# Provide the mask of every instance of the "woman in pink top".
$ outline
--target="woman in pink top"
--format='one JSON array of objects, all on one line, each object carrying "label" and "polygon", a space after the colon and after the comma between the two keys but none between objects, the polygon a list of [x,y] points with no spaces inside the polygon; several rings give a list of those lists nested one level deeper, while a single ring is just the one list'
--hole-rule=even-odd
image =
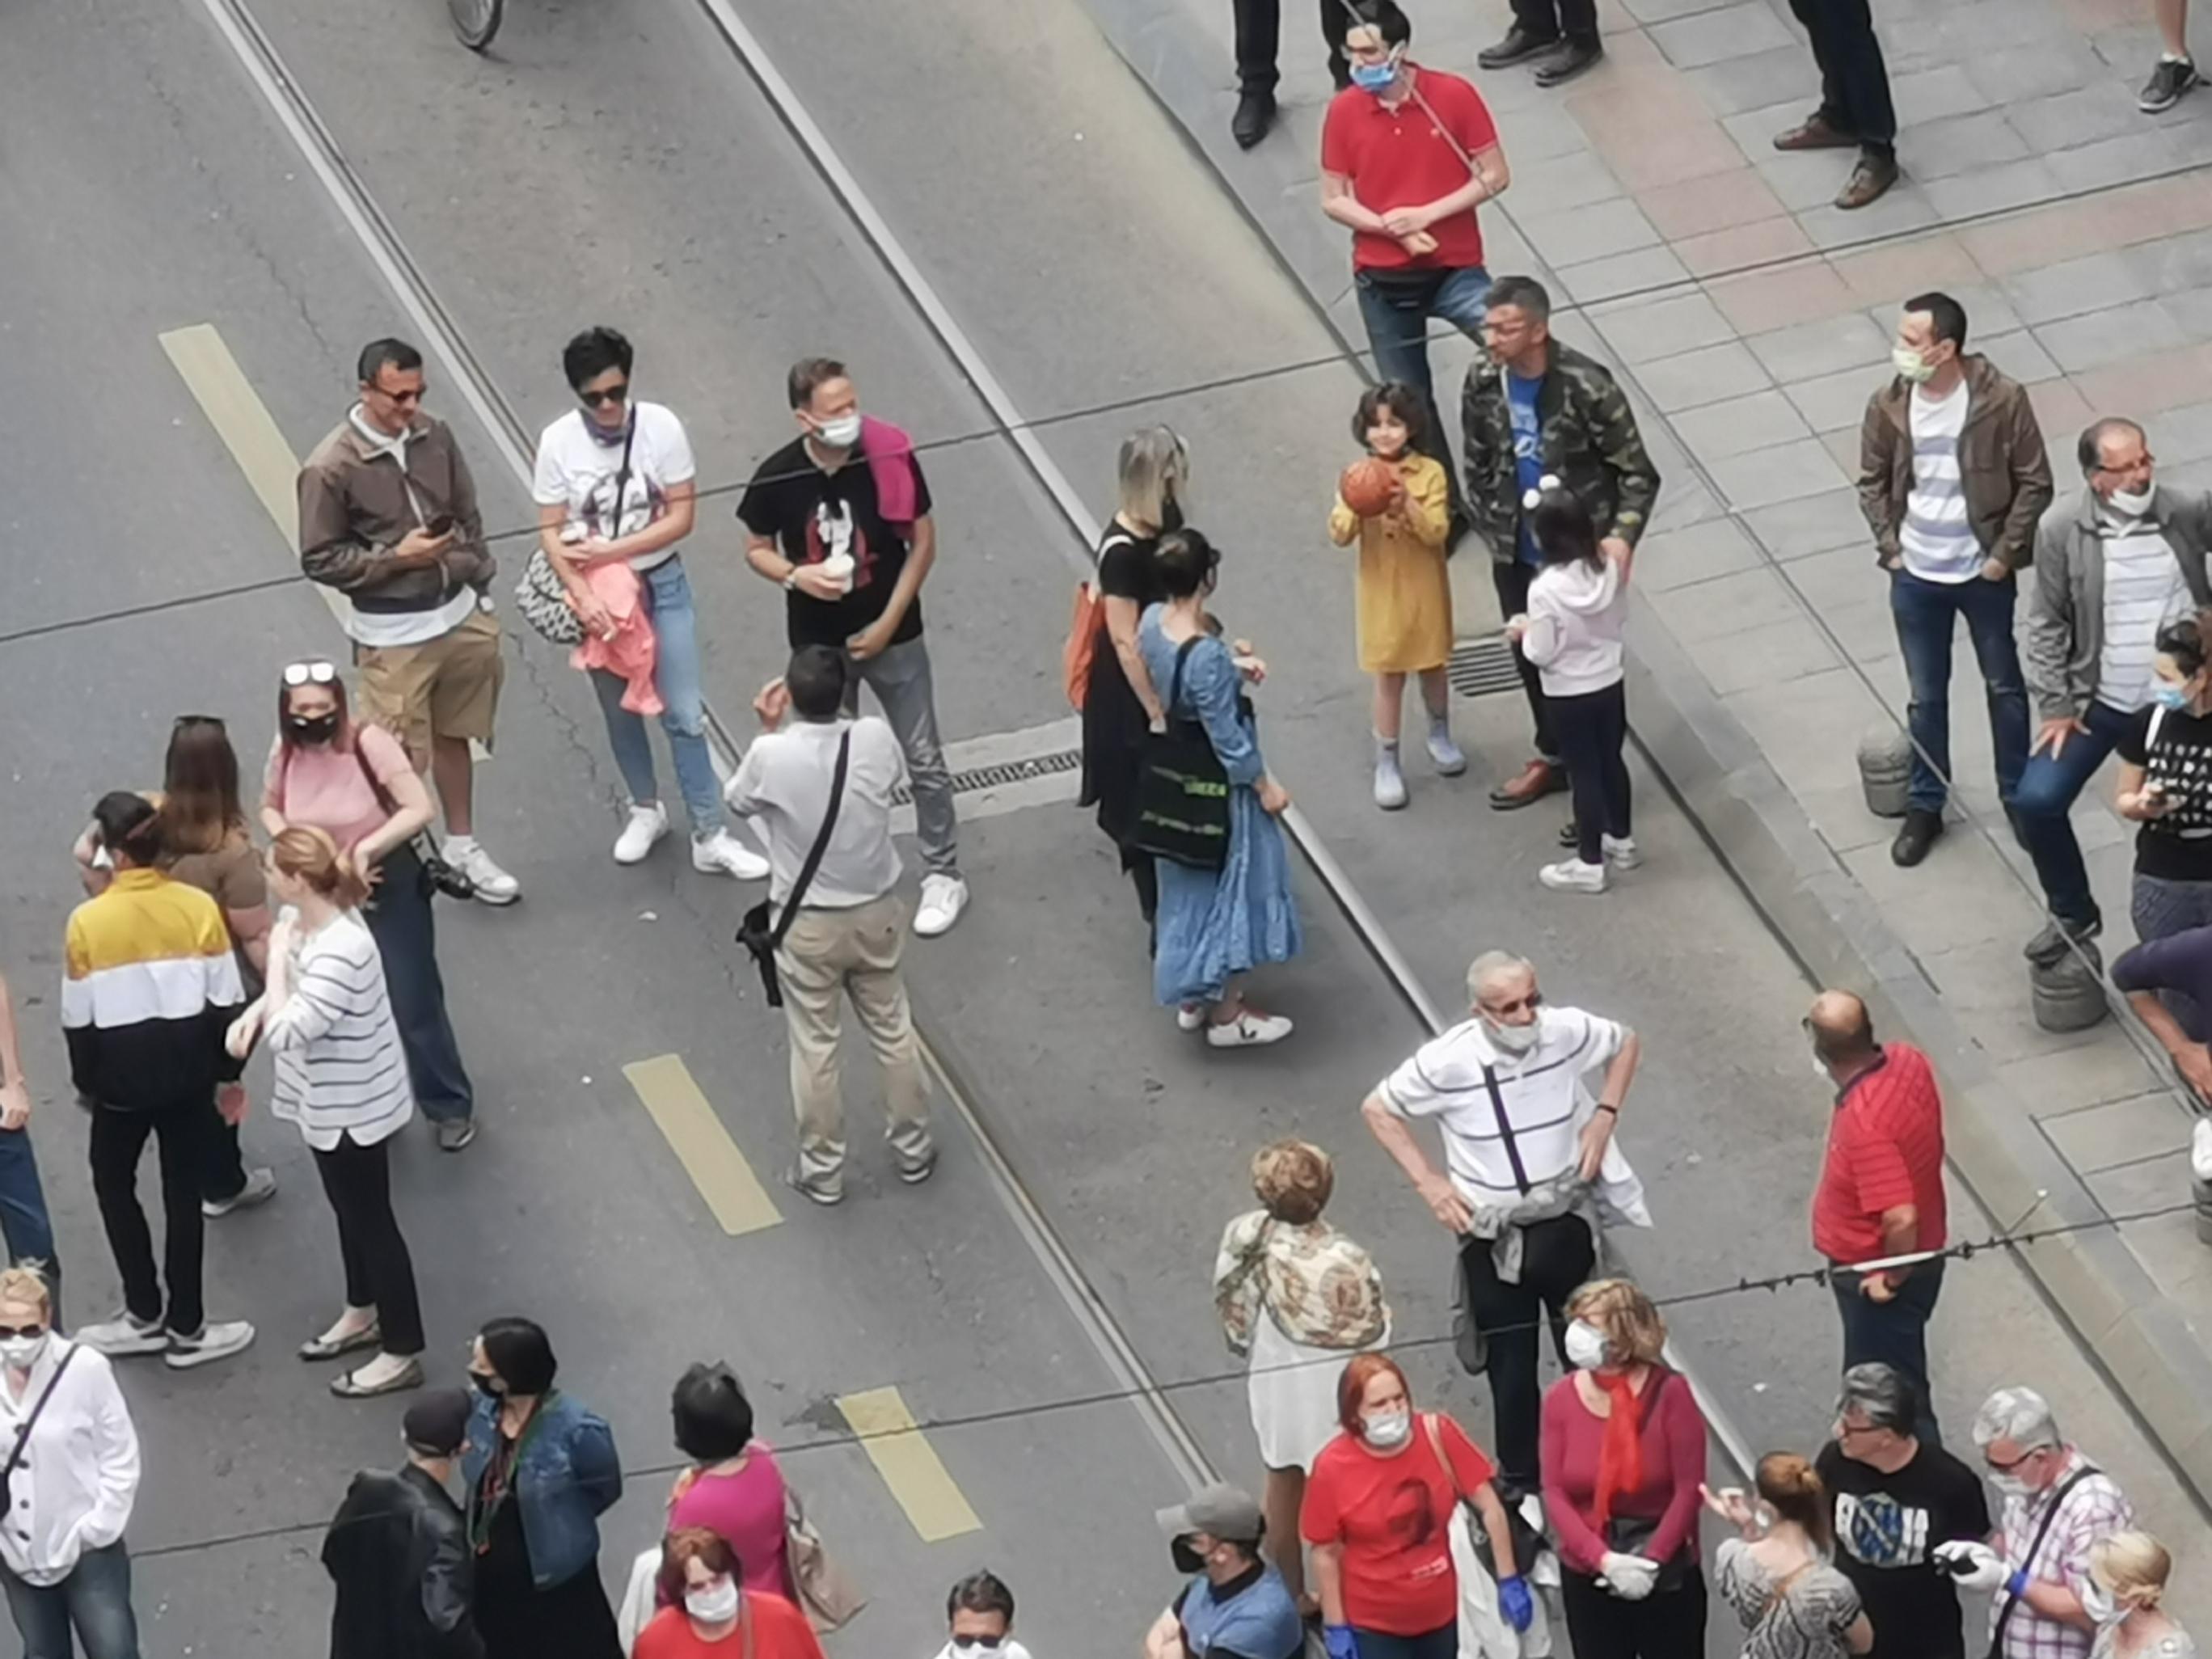
[{"label": "woman in pink top", "polygon": [[741,1387],[726,1364],[691,1364],[675,1386],[672,1401],[675,1443],[696,1465],[678,1477],[670,1504],[668,1531],[698,1526],[715,1533],[730,1546],[740,1564],[743,1590],[796,1600],[787,1563],[786,1486],[769,1446],[754,1438],[754,1413]]},{"label": "woman in pink top", "polygon": [[1707,1449],[1707,1429],[1686,1381],[1660,1363],[1667,1331],[1650,1299],[1626,1279],[1603,1279],[1583,1285],[1567,1303],[1566,1356],[1575,1370],[1549,1389],[1542,1405],[1540,1458],[1543,1494],[1561,1559],[1563,1600],[1575,1659],[1702,1659],[1707,1593],[1698,1563],[1698,1525]]},{"label": "woman in pink top", "polygon": [[321,829],[348,853],[373,888],[362,914],[379,950],[415,1096],[444,1151],[459,1152],[474,1137],[472,1085],[459,1054],[436,958],[431,884],[413,842],[434,816],[429,794],[398,740],[380,727],[351,721],[344,682],[327,660],[289,665],[280,684],[277,734],[267,764],[260,816],[272,838],[295,824]]}]

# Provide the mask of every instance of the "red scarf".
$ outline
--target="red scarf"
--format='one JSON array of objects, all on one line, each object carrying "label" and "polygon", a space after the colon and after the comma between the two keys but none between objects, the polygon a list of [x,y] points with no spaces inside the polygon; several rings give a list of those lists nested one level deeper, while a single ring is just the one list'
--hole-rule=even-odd
[{"label": "red scarf", "polygon": [[1589,1373],[1610,1398],[1611,1412],[1606,1421],[1598,1461],[1594,1510],[1595,1526],[1601,1534],[1612,1516],[1613,1502],[1619,1495],[1637,1491],[1644,1485],[1643,1450],[1641,1445],[1639,1403],[1628,1371],[1611,1372],[1600,1370]]}]

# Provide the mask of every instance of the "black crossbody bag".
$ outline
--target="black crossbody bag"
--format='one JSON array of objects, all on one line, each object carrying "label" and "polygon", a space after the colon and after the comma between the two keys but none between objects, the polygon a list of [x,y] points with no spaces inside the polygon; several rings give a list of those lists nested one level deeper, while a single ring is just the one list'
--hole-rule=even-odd
[{"label": "black crossbody bag", "polygon": [[848,776],[851,734],[849,725],[841,737],[825,817],[787,897],[781,916],[771,925],[771,902],[764,900],[747,911],[734,938],[753,956],[762,976],[766,1000],[770,1007],[781,1008],[783,1002],[775,957],[790,931],[805,896],[817,873],[836,823]]}]

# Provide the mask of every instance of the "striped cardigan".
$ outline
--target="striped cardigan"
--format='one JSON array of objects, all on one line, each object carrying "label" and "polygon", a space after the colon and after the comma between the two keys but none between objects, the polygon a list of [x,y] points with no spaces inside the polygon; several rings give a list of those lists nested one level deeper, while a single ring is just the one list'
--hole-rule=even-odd
[{"label": "striped cardigan", "polygon": [[315,933],[295,939],[290,996],[266,1022],[266,1036],[276,1064],[272,1115],[297,1124],[308,1145],[319,1152],[332,1151],[344,1137],[364,1147],[397,1133],[412,1116],[415,1101],[377,945],[358,913],[344,911]]},{"label": "striped cardigan", "polygon": [[244,1066],[224,1050],[224,1034],[246,1002],[242,982],[223,915],[209,895],[149,868],[120,870],[106,890],[76,908],[67,925],[62,1012],[74,1084],[81,1095],[102,1106],[135,1113],[206,1109],[218,1083],[236,1081]]}]

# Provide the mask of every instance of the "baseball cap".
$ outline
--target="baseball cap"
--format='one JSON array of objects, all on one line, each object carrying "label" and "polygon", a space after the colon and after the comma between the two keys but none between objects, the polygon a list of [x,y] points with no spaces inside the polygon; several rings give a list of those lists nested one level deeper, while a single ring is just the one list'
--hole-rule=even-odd
[{"label": "baseball cap", "polygon": [[1256,1545],[1262,1537],[1264,1524],[1261,1506],[1247,1492],[1226,1484],[1215,1484],[1194,1493],[1185,1504],[1158,1510],[1156,1516],[1164,1534],[1172,1540],[1200,1532],[1220,1540]]},{"label": "baseball cap", "polygon": [[403,1435],[408,1445],[431,1455],[447,1455],[459,1449],[465,1438],[471,1407],[470,1395],[458,1389],[443,1389],[425,1393],[410,1404],[403,1418]]}]

